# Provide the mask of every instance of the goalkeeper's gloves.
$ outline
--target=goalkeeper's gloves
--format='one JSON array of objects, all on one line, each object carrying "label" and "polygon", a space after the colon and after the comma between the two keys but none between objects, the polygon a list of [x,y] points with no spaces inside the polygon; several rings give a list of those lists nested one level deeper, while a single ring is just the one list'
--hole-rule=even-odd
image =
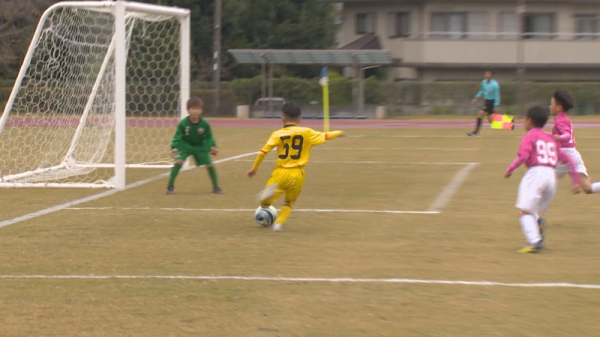
[{"label": "goalkeeper's gloves", "polygon": [[171,157],[174,159],[178,156],[179,152],[180,151],[176,148],[172,148],[174,149],[171,149]]}]

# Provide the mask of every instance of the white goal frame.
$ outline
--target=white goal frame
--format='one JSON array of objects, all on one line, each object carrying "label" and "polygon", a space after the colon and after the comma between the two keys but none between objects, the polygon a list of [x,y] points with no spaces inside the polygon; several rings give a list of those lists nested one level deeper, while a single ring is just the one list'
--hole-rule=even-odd
[{"label": "white goal frame", "polygon": [[[76,129],[70,148],[66,150],[66,154],[61,164],[8,176],[0,177],[0,187],[24,187],[109,188],[124,189],[126,182],[126,167],[155,168],[168,168],[172,165],[145,165],[126,164],[126,124],[127,58],[128,54],[126,19],[127,13],[135,13],[171,16],[179,21],[180,55],[179,67],[180,73],[179,113],[180,117],[187,116],[186,103],[190,96],[190,10],[186,9],[117,0],[118,1],[65,1],[50,6],[41,17],[0,120],[0,135],[3,132],[24,77],[29,67],[45,23],[52,12],[66,7],[79,8],[112,14],[114,18],[114,35],[111,42],[91,93]],[[74,164],[68,161],[78,138],[81,134],[105,69],[111,57],[114,51],[115,84],[114,103],[115,110],[114,133],[114,163],[99,163],[85,165],[100,168],[114,167],[114,177],[109,181],[101,183],[54,183],[50,182],[34,183],[16,183],[10,181],[31,175],[64,168]]]}]

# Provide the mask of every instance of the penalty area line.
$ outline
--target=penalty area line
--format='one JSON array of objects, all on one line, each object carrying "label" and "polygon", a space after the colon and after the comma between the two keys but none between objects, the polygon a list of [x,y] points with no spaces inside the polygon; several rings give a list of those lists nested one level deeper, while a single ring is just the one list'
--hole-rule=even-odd
[{"label": "penalty area line", "polygon": [[469,163],[457,172],[453,178],[432,203],[427,211],[435,211],[440,212],[446,206],[453,196],[462,185],[470,173],[474,168],[478,166],[478,163]]},{"label": "penalty area line", "polygon": [[[47,214],[51,213],[84,203],[115,194],[122,191],[141,186],[148,183],[167,177],[170,173],[167,172],[151,177],[125,186],[123,190],[113,189],[104,192],[54,206],[11,219],[2,221],[0,223],[0,228],[17,223],[35,218]],[[213,161],[214,165],[215,164],[231,161],[241,158],[256,154],[258,152],[252,152]]]},{"label": "penalty area line", "polygon": [[[143,210],[175,211],[188,211],[211,212],[254,212],[256,209],[232,209],[204,208],[162,208],[140,207],[69,207],[64,210]],[[294,212],[341,213],[370,213],[393,214],[438,214],[441,212],[435,211],[414,211],[392,210],[363,210],[341,209],[294,209]]]},{"label": "penalty area line", "polygon": [[[469,165],[473,164],[477,165],[479,163],[457,162],[399,162],[377,161],[349,161],[345,160],[327,161],[311,160],[309,164],[368,164],[391,165]],[[235,161],[239,162],[255,162],[252,160],[241,159]],[[263,160],[263,162],[276,162],[276,160]]]},{"label": "penalty area line", "polygon": [[346,283],[377,283],[402,284],[454,285],[509,287],[530,288],[571,288],[600,290],[600,284],[584,284],[560,282],[534,283],[515,283],[505,282],[483,281],[451,280],[411,279],[407,278],[325,278],[303,277],[272,277],[250,276],[196,276],[174,275],[0,275],[0,279],[67,279],[100,280],[137,279],[174,280],[194,280],[225,281],[229,280],[238,281],[258,281],[281,282],[300,282],[304,283],[309,282]]}]

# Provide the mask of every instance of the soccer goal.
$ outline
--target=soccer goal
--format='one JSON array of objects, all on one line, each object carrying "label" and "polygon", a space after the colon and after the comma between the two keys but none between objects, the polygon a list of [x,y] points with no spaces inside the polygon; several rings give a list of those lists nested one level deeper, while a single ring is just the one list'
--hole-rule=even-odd
[{"label": "soccer goal", "polygon": [[169,154],[169,143],[176,125],[185,112],[185,104],[189,96],[190,10],[177,8],[121,1],[84,1],[78,2],[63,2],[53,5],[42,15],[0,121],[0,187],[45,187],[124,188],[126,168],[168,168],[172,163]]}]

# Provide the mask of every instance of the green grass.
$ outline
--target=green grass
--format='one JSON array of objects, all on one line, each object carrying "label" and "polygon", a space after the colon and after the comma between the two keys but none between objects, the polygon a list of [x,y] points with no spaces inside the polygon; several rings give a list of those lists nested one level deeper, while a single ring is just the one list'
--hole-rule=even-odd
[{"label": "green grass", "polygon": [[[597,217],[597,196],[569,195],[568,181],[563,181],[548,214],[548,249],[539,255],[523,255],[515,252],[525,244],[514,206],[518,184],[525,170],[521,169],[509,180],[503,179],[504,169],[514,159],[522,130],[511,132],[484,130],[482,137],[468,139],[460,129],[385,129],[371,130],[349,129],[347,138],[335,139],[313,150],[302,195],[295,206],[299,209],[325,209],[426,210],[464,164],[436,165],[431,163],[479,163],[439,215],[293,212],[282,234],[254,225],[251,212],[202,212],[202,208],[256,208],[254,197],[268,179],[273,162],[265,161],[254,179],[244,177],[254,157],[250,156],[216,166],[226,195],[213,195],[205,168],[182,172],[176,183],[176,195],[165,196],[166,178],[81,205],[84,209],[66,209],[0,229],[0,263],[3,275],[148,275],[306,277],[395,278],[516,282],[564,282],[600,284]],[[600,311],[600,290],[588,289],[494,287],[463,285],[299,282],[282,281],[117,279],[0,279],[0,325],[3,335],[99,335],[303,336],[596,336]],[[0,221],[99,192],[87,190],[8,189],[0,194]],[[258,150],[266,140],[272,129],[223,128],[216,130],[222,158]],[[592,178],[600,176],[599,140],[594,129],[578,131],[579,147]],[[159,174],[166,170],[128,170],[128,183]]]}]

